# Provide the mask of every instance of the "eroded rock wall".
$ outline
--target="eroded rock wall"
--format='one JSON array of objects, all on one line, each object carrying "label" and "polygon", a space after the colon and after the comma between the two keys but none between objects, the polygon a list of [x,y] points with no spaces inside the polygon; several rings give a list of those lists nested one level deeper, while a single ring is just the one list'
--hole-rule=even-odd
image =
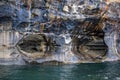
[{"label": "eroded rock wall", "polygon": [[[48,61],[56,61],[66,63],[71,63],[92,62],[118,60],[120,59],[120,49],[119,51],[120,45],[120,26],[119,28],[120,22],[120,2],[116,0],[115,1],[109,0],[111,1],[99,0],[1,0],[0,3],[0,58],[0,64],[17,64],[36,63],[40,63]],[[26,50],[22,48],[26,48],[28,50]]]}]

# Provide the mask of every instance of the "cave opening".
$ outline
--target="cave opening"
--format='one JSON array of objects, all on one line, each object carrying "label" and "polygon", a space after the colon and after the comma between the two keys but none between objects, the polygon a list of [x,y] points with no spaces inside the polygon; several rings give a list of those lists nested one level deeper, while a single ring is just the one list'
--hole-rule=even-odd
[{"label": "cave opening", "polygon": [[[100,60],[102,59],[106,56],[107,52],[107,48],[108,48],[106,44],[105,45],[104,36],[103,27],[104,27],[103,23],[96,20],[92,21],[88,21],[80,23],[79,26],[76,26],[72,33],[73,37],[72,36],[73,49],[72,51],[77,55],[80,57],[83,56],[83,60],[84,59]],[[94,22],[95,21],[97,22]]]}]

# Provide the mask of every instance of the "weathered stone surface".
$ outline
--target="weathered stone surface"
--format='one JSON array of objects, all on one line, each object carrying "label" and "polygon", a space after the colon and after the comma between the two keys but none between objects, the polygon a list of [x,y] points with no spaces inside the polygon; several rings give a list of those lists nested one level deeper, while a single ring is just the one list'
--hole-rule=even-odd
[{"label": "weathered stone surface", "polygon": [[[1,52],[0,55],[6,53],[5,57],[4,56],[0,56],[0,64],[8,64],[6,63],[11,64],[12,62],[16,64],[25,64],[25,62],[30,63],[40,63],[52,61],[56,61],[66,63],[92,62],[114,60],[119,60],[120,58],[120,5],[120,1],[118,0],[111,0],[107,2],[108,1],[102,0],[1,0],[0,3],[0,37],[2,37],[0,40],[0,50],[5,49],[5,52]],[[5,59],[4,63],[3,62],[3,58],[6,58]],[[9,51],[10,51],[8,55],[7,52]],[[45,35],[43,36],[41,38],[41,35]]]}]

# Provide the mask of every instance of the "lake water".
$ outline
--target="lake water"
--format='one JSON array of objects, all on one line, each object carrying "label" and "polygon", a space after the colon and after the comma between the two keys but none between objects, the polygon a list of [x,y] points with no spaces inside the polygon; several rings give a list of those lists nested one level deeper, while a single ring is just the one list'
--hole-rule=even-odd
[{"label": "lake water", "polygon": [[95,63],[81,64],[77,64],[61,65],[34,65],[18,66],[0,66],[0,80],[120,80],[120,62],[106,62],[104,63]]}]

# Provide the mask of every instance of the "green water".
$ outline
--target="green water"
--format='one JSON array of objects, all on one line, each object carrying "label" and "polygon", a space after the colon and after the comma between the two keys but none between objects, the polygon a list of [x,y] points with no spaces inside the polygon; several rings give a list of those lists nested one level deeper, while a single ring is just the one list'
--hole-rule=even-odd
[{"label": "green water", "polygon": [[32,65],[24,66],[0,66],[0,80],[120,80],[120,62],[107,62],[105,63],[95,63],[83,64],[79,64],[63,65],[36,65],[30,66]]}]

